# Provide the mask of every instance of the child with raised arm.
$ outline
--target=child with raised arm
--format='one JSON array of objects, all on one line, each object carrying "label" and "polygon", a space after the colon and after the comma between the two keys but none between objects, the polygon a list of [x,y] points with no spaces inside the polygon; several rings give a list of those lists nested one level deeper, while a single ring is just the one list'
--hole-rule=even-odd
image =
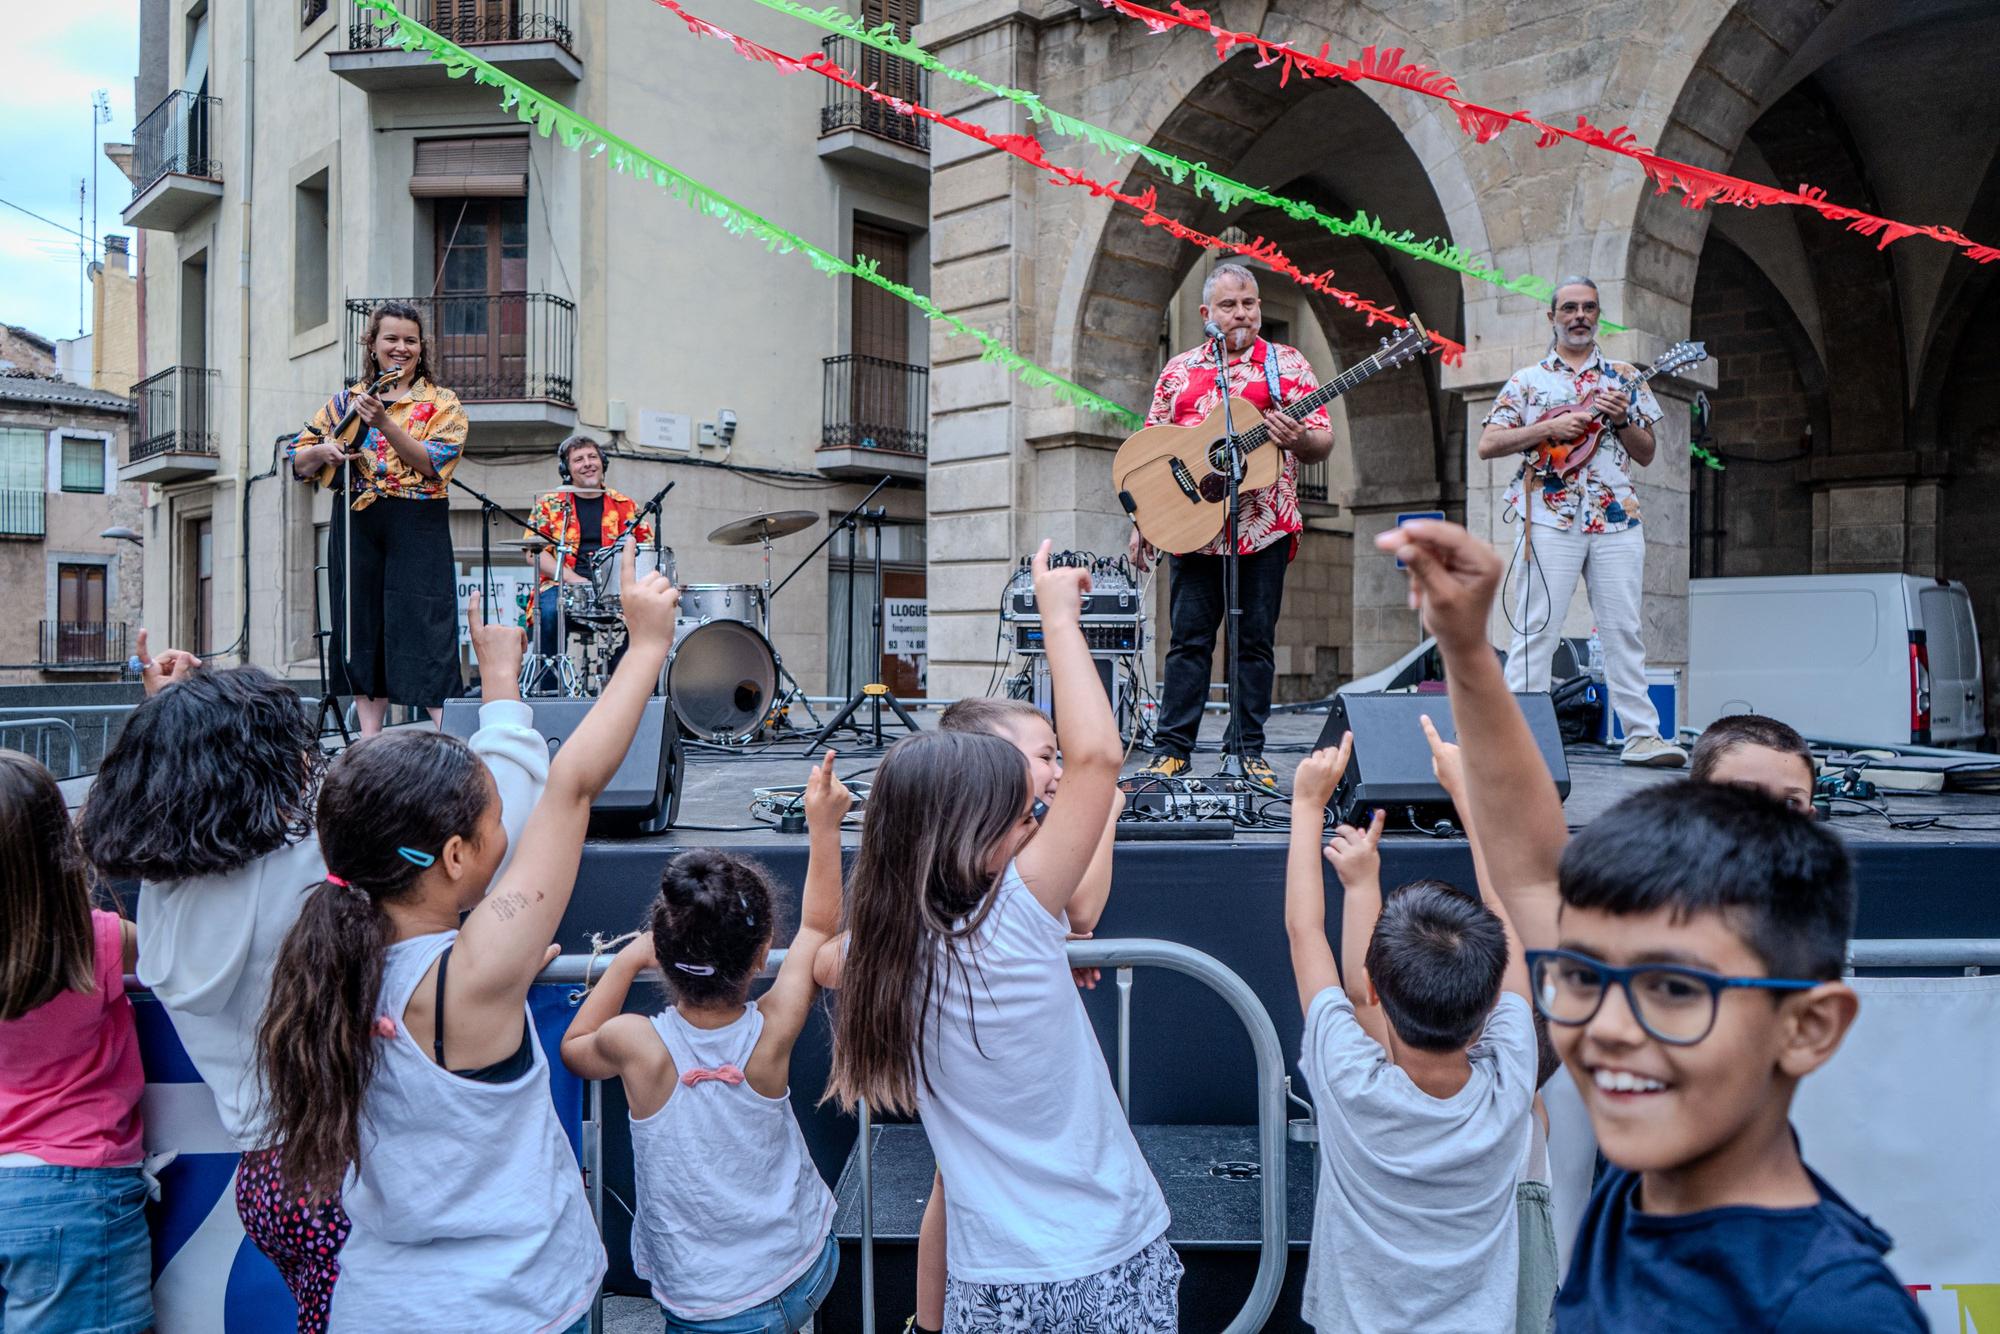
[{"label": "child with raised arm", "polygon": [[[324,1329],[349,1224],[336,1191],[308,1201],[286,1187],[255,1075],[255,1037],[280,949],[311,892],[328,871],[313,813],[324,762],[311,713],[292,686],[253,666],[211,670],[178,649],[148,659],[142,630],[140,650],[147,695],[103,759],[80,822],[85,851],[103,874],[142,879],[137,915],[140,977],[172,1021],[176,1036],[211,1094],[223,1129],[240,1152],[234,1198],[246,1235],[276,1266],[296,1301],[300,1334]],[[517,689],[525,637],[516,626],[486,623],[476,591],[468,598],[467,624],[483,687],[478,729],[469,743],[497,792],[503,833],[517,838],[548,777],[549,751]]]},{"label": "child with raised arm", "polygon": [[318,837],[326,868],[280,950],[258,1036],[258,1067],[285,1184],[298,1200],[321,1201],[338,1191],[351,1222],[328,1322],[332,1331],[581,1331],[606,1264],[577,1163],[552,1104],[546,1059],[531,1025],[526,1000],[574,889],[590,808],[624,758],[671,644],[678,591],[657,572],[637,577],[629,548],[620,558],[628,651],[600,697],[549,766],[546,789],[498,878],[509,848],[493,776],[464,742],[430,730],[393,731],[354,744],[330,767],[317,800]]},{"label": "child with raised arm", "polygon": [[920,1113],[942,1173],[950,1221],[944,1323],[947,1332],[1034,1330],[1040,1334],[1163,1333],[1177,1328],[1180,1264],[1164,1237],[1169,1220],[1165,1200],[1130,1132],[1066,961],[1067,916],[1116,800],[1123,750],[1107,700],[1093,673],[1079,618],[1087,571],[1050,568],[1046,541],[1032,563],[1056,698],[1064,776],[1039,825],[1027,764],[1016,746],[991,735],[938,731],[899,740],[877,770],[848,897],[849,948],[844,962],[828,1097],[852,1109],[862,1098],[879,1111]]},{"label": "child with raised arm", "polygon": [[1321,818],[1351,755],[1351,737],[1336,750],[1318,750],[1295,775],[1285,921],[1306,1025],[1300,1062],[1318,1114],[1320,1169],[1302,1315],[1318,1329],[1363,1331],[1436,1329],[1505,1330],[1514,1326],[1518,1280],[1516,1181],[1527,1146],[1538,1054],[1521,951],[1495,901],[1480,902],[1437,880],[1405,884],[1384,900],[1379,882],[1382,811],[1365,831],[1342,824],[1323,852],[1344,886],[1339,967],[1326,938]]},{"label": "child with raised arm", "polygon": [[[746,859],[710,849],[685,852],[666,865],[646,929],[620,953],[580,1009],[562,1043],[563,1062],[582,1079],[622,1079],[629,1106],[637,1199],[632,1231],[633,1265],[665,1312],[667,1330],[791,1333],[808,1323],[834,1284],[839,1250],[830,1230],[835,1202],[811,1159],[788,1099],[791,1054],[818,991],[812,976],[816,953],[837,927],[841,893],[840,823],[853,800],[833,772],[834,751],[809,777],[805,798],[810,854],[797,931],[772,987],[754,1004],[747,1000],[774,936],[773,893],[763,870]],[[635,977],[649,966],[659,968],[675,1004],[652,1017],[620,1013]]]},{"label": "child with raised arm", "polygon": [[1833,1057],[1859,1005],[1840,975],[1855,899],[1847,857],[1831,834],[1775,801],[1702,783],[1663,784],[1624,800],[1569,842],[1554,787],[1486,639],[1487,616],[1502,572],[1498,554],[1454,524],[1416,520],[1377,538],[1410,569],[1411,597],[1441,648],[1463,757],[1467,795],[1493,881],[1527,944],[1533,997],[1583,1098],[1600,1146],[1612,1165],[1592,1193],[1555,1311],[1559,1331],[1921,1331],[1923,1318],[1882,1260],[1891,1241],[1805,1165],[1787,1114],[1798,1081]]}]

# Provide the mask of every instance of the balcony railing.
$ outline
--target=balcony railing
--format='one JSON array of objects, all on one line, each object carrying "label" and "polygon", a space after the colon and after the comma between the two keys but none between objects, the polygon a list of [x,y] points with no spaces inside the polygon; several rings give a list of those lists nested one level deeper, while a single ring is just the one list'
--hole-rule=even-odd
[{"label": "balcony railing", "polygon": [[0,539],[40,540],[45,535],[44,494],[41,489],[11,488],[0,488]]},{"label": "balcony railing", "polygon": [[1297,477],[1297,497],[1300,501],[1329,502],[1329,484],[1330,470],[1326,460],[1300,466]]},{"label": "balcony railing", "polygon": [[[929,144],[929,121],[902,116],[866,95],[829,80],[821,118],[821,137],[846,129],[857,129],[884,139],[928,152]],[[929,71],[908,61],[866,47],[848,37],[835,35],[824,38],[821,46],[827,58],[861,82],[907,102],[924,103],[928,101]]]},{"label": "balcony railing", "polygon": [[918,456],[926,453],[928,416],[928,368],[862,355],[850,354],[823,359],[823,419],[822,448],[877,449]]},{"label": "balcony railing", "polygon": [[427,339],[426,354],[437,383],[467,402],[541,400],[574,407],[575,305],[551,294],[515,293],[495,295],[454,295],[354,299],[347,302],[347,373],[350,384],[361,377],[359,342],[373,309],[385,300],[404,301],[420,310]]},{"label": "balcony railing", "polygon": [[166,97],[135,129],[132,161],[135,201],[165,175],[174,174],[220,180],[222,163],[216,156],[213,136],[220,99],[177,90]]},{"label": "balcony railing", "polygon": [[134,386],[133,393],[137,403],[137,431],[127,459],[133,464],[165,453],[215,455],[219,452],[215,429],[214,400],[218,372],[204,367],[169,367]]},{"label": "balcony railing", "polygon": [[[566,48],[574,47],[567,0],[402,0],[397,9],[459,45],[527,41],[552,41]],[[357,51],[386,48],[396,26],[377,11],[356,9],[349,27],[349,48]]]},{"label": "balcony railing", "polygon": [[38,663],[46,667],[110,667],[124,664],[127,658],[128,627],[123,623],[44,620],[40,622]]}]

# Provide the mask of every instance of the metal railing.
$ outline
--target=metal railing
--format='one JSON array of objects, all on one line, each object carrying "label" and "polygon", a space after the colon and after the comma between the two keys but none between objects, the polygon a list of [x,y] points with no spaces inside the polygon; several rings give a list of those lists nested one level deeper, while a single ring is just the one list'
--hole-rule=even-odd
[{"label": "metal railing", "polygon": [[132,463],[164,453],[218,454],[218,439],[215,431],[214,400],[219,372],[201,367],[177,366],[165,369],[134,386],[132,392],[137,404],[137,428],[127,459]]},{"label": "metal railing", "polygon": [[213,155],[215,122],[220,99],[187,91],[175,91],[170,94],[135,127],[132,160],[135,200],[167,174],[176,174],[220,180],[223,163]]},{"label": "metal railing", "polygon": [[119,666],[126,662],[128,628],[125,623],[43,620],[39,626],[39,662],[45,666],[79,667],[83,666],[102,667]]},{"label": "metal railing", "polygon": [[[95,772],[109,746],[119,734],[136,703],[102,705],[43,704],[0,709],[0,747],[34,755],[60,779]],[[52,759],[51,741],[59,737],[66,745],[65,764],[59,767]]]},{"label": "metal railing", "polygon": [[405,302],[421,312],[426,340],[425,353],[438,385],[453,390],[463,402],[544,400],[574,406],[576,305],[545,292],[360,298],[346,301],[346,373],[350,384],[362,377],[359,343],[374,308],[386,300]]},{"label": "metal railing", "polygon": [[[551,41],[573,49],[568,0],[405,0],[396,7],[403,13],[459,45],[525,41]],[[348,32],[350,50],[369,50],[387,47],[396,26],[377,11],[356,9],[352,16]]]},{"label": "metal railing", "polygon": [[1301,501],[1326,503],[1330,501],[1329,488],[1330,470],[1328,461],[1322,460],[1300,466],[1297,476],[1297,498]]},{"label": "metal railing", "polygon": [[[875,136],[927,152],[930,144],[929,121],[902,115],[862,93],[828,79],[820,120],[821,137],[846,129],[858,129]],[[859,81],[906,102],[922,104],[928,102],[929,72],[919,65],[860,44],[850,37],[831,35],[821,41],[826,58]]]},{"label": "metal railing", "polygon": [[1968,975],[1979,975],[1983,968],[2000,969],[2000,939],[1950,938],[1911,938],[1907,939],[1874,939],[1850,941],[1846,958],[1846,971],[1851,973],[1859,969],[1908,968],[1958,968]]},{"label": "metal railing", "polygon": [[918,455],[926,454],[928,422],[928,368],[860,354],[848,354],[823,359],[823,415],[822,448],[868,448]]},{"label": "metal railing", "polygon": [[0,488],[0,538],[27,539],[39,539],[45,535],[45,496],[43,490],[24,488]]}]

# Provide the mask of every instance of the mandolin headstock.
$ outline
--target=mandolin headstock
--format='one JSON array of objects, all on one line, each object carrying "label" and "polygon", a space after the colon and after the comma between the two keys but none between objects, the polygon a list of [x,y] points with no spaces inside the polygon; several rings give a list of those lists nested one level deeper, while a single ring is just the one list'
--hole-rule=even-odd
[{"label": "mandolin headstock", "polygon": [[1704,361],[1709,357],[1703,342],[1683,340],[1673,345],[1653,366],[1648,373],[1648,378],[1669,374]]}]

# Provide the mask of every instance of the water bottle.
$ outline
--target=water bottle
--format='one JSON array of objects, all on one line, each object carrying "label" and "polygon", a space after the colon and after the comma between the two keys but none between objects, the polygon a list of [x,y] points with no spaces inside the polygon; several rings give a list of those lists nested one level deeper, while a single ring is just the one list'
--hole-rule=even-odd
[{"label": "water bottle", "polygon": [[1594,627],[1588,642],[1587,669],[1592,682],[1602,685],[1606,679],[1604,652],[1602,642]]}]

